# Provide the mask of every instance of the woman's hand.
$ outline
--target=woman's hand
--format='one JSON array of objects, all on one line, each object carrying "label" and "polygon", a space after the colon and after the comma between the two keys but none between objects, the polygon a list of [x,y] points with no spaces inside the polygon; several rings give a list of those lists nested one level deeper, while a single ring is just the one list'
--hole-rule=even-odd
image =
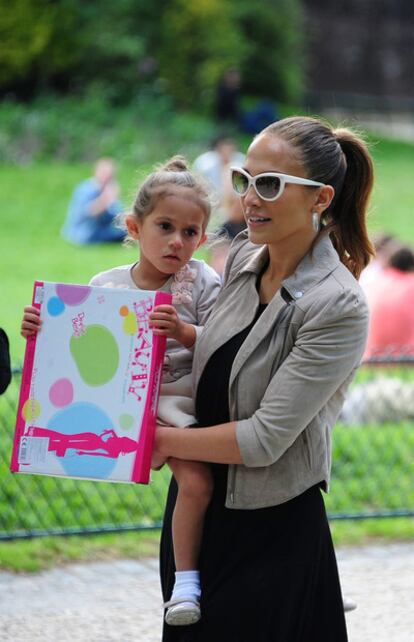
[{"label": "woman's hand", "polygon": [[26,339],[31,336],[35,335],[40,329],[41,327],[40,310],[31,305],[24,307],[24,313],[21,325],[21,335]]},{"label": "woman's hand", "polygon": [[168,337],[174,339],[185,347],[190,348],[194,344],[196,337],[196,332],[194,326],[184,322],[180,319],[174,306],[166,304],[162,304],[155,307],[151,314],[149,315],[150,325],[155,335]]}]

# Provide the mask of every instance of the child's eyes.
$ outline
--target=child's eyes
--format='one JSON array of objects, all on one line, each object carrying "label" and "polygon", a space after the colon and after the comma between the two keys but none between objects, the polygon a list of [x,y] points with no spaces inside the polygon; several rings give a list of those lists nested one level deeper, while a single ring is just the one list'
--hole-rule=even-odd
[{"label": "child's eyes", "polygon": [[[158,225],[162,231],[169,232],[173,231],[173,225],[166,221],[158,223]],[[197,235],[198,234],[198,230],[193,228],[189,228],[185,230],[184,229],[184,234],[189,237],[191,238]]]}]

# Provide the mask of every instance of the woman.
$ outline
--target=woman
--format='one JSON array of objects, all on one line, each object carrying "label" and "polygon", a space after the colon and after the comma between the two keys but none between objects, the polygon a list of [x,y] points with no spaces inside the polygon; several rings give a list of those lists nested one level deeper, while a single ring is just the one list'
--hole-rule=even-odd
[{"label": "woman", "polygon": [[[311,642],[343,642],[347,637],[335,556],[320,488],[328,490],[331,464],[331,431],[340,410],[347,387],[361,360],[367,335],[368,315],[365,300],[356,280],[373,253],[366,229],[366,210],[373,182],[372,163],[364,143],[347,129],[334,130],[314,118],[296,117],[279,121],[263,130],[249,147],[244,168],[233,168],[233,187],[240,196],[249,231],[238,234],[230,251],[222,290],[196,348],[194,364],[197,428],[159,428],[156,435],[154,465],[169,457],[211,462],[214,475],[214,493],[206,519],[199,563],[202,590],[200,622],[191,626],[164,627],[164,642]],[[169,596],[174,574],[170,527],[176,489],[172,481],[166,510],[161,551],[161,574],[164,596]]]}]

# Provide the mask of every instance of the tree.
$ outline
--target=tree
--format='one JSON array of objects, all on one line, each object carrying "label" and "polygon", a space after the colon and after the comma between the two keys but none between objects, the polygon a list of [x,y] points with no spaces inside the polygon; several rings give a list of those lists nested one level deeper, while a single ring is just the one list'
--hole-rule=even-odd
[{"label": "tree", "polygon": [[167,80],[169,90],[180,106],[198,108],[211,104],[218,79],[228,67],[242,65],[248,50],[248,44],[241,34],[236,18],[233,3],[220,0],[201,0],[197,2],[189,3],[185,0],[171,0],[162,18],[158,57],[161,75]]},{"label": "tree", "polygon": [[302,21],[301,6],[299,0],[263,0],[254,4],[249,0],[234,0],[237,6],[238,18],[238,23],[245,39],[255,44],[249,48],[249,53],[242,66],[243,83],[244,91],[255,96],[265,96],[282,101],[298,102],[300,100],[303,77],[302,38]]},{"label": "tree", "polygon": [[254,3],[249,0],[137,0],[102,0],[98,2],[77,0],[0,0],[0,92],[12,92],[20,98],[51,90],[80,93],[96,85],[112,102],[129,102],[145,84],[160,78],[162,86],[179,108],[198,109],[211,106],[218,80],[227,69],[237,67],[242,73],[244,91],[251,95],[294,101],[299,97],[302,78],[301,69],[301,25],[300,0],[264,0]]}]

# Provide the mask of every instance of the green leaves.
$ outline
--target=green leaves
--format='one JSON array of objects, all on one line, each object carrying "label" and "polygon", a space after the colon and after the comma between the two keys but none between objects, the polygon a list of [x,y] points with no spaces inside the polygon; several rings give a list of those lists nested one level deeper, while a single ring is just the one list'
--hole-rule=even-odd
[{"label": "green leaves", "polygon": [[52,3],[45,0],[0,0],[0,91],[11,94],[18,98],[30,98],[44,92],[81,93],[96,87],[113,103],[127,103],[144,92],[170,95],[178,108],[206,111],[212,106],[218,81],[226,70],[235,67],[241,71],[243,93],[293,102],[299,95],[301,83],[300,47],[302,39],[299,0],[269,0],[255,4],[248,0],[201,0],[190,3],[186,0],[127,0],[91,2],[80,0],[56,0]]}]

